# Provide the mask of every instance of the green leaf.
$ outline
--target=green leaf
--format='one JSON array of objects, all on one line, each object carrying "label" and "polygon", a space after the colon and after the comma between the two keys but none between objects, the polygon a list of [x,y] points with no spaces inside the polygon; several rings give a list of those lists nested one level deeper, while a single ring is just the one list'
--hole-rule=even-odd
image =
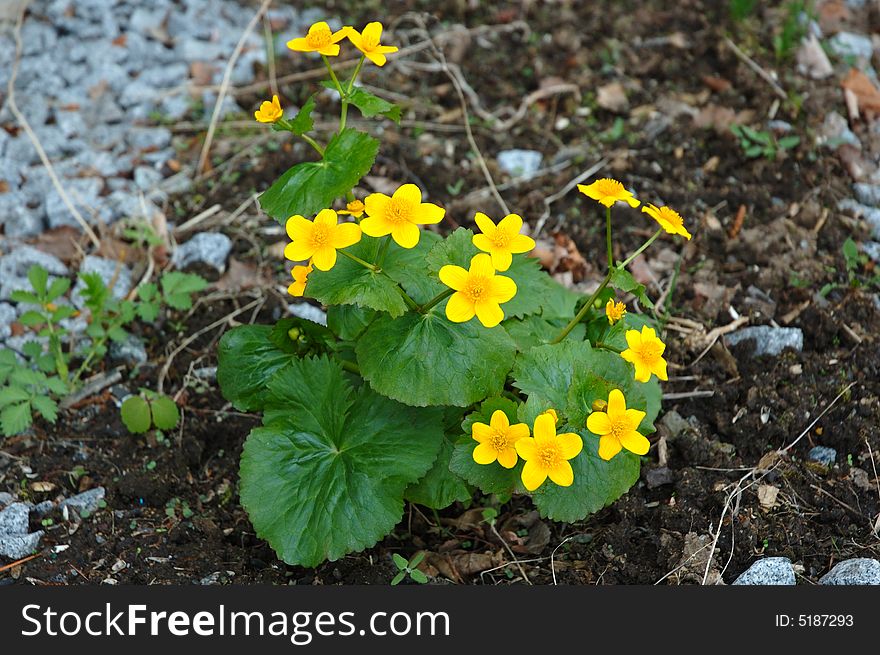
[{"label": "green leaf", "polygon": [[5,386],[0,389],[0,408],[10,404],[30,400],[31,394],[25,389],[18,386]]},{"label": "green leaf", "polygon": [[463,502],[471,499],[471,492],[466,483],[456,474],[451,471],[449,465],[453,450],[453,446],[448,437],[443,439],[440,451],[431,469],[416,483],[407,488],[404,497],[408,501],[438,510],[445,508],[457,501]]},{"label": "green leaf", "polygon": [[586,335],[588,340],[593,343],[600,342],[610,347],[621,351],[629,347],[624,334],[631,329],[641,331],[642,327],[646,325],[656,329],[657,323],[647,315],[628,312],[624,315],[623,319],[610,326],[604,313],[586,324]]},{"label": "green leaf", "polygon": [[21,324],[27,327],[33,327],[45,323],[45,318],[41,312],[30,310],[23,313],[18,320]]},{"label": "green leaf", "polygon": [[295,135],[300,136],[310,131],[313,127],[313,121],[311,114],[315,106],[314,93],[303,105],[297,113],[294,118],[288,121],[290,129]]},{"label": "green leaf", "polygon": [[566,324],[575,314],[575,310],[578,300],[583,298],[582,294],[572,291],[555,280],[547,274],[543,289],[540,293],[541,311],[542,317],[546,319],[565,319]]},{"label": "green leaf", "polygon": [[151,322],[155,321],[159,314],[160,306],[158,302],[141,302],[137,304],[137,314],[144,322]]},{"label": "green leaf", "polygon": [[50,285],[48,290],[47,297],[47,301],[54,301],[65,293],[70,287],[70,278],[55,278]]},{"label": "green leaf", "polygon": [[312,354],[322,354],[332,352],[336,346],[336,338],[330,329],[307,319],[296,317],[287,317],[277,321],[269,334],[269,339],[279,350],[302,357]]},{"label": "green leaf", "polygon": [[581,435],[585,446],[580,454],[570,461],[574,472],[574,483],[568,487],[561,487],[548,480],[532,494],[533,500],[541,515],[556,521],[572,522],[580,520],[604,507],[626,493],[638,479],[640,467],[639,457],[624,450],[607,463],[598,456],[598,439],[586,430],[566,426],[558,429],[558,433],[575,432]]},{"label": "green leaf", "polygon": [[744,148],[744,153],[747,157],[751,158],[755,158],[761,156],[764,151],[763,147],[759,145],[752,145]]},{"label": "green leaf", "polygon": [[[516,344],[518,351],[525,351],[535,346],[547,344],[557,336],[569,321],[565,319],[548,320],[539,315],[532,315],[521,319],[509,319],[501,323]],[[574,341],[583,341],[586,329],[583,323],[578,323],[565,338]]]},{"label": "green leaf", "polygon": [[43,352],[43,347],[39,342],[35,341],[27,341],[22,345],[21,350],[24,355],[30,359],[33,359],[40,356]]},{"label": "green leaf", "polygon": [[369,309],[363,309],[354,305],[331,305],[327,311],[327,317],[328,327],[342,340],[352,341],[358,338],[375,318],[377,314],[375,310]]},{"label": "green leaf", "polygon": [[30,292],[22,290],[13,290],[10,295],[11,300],[18,303],[31,304],[40,304],[40,299],[34,294]]},{"label": "green leaf", "polygon": [[150,407],[146,400],[139,396],[131,396],[122,403],[121,410],[121,419],[131,433],[143,433],[150,429],[151,424]]},{"label": "green leaf", "polygon": [[426,314],[408,312],[399,318],[380,316],[359,340],[355,350],[362,375],[377,392],[413,406],[446,405],[465,407],[487,396],[500,392],[513,362],[516,346],[502,327],[486,328],[474,320],[463,323],[452,323],[444,317],[445,302]]},{"label": "green leaf", "polygon": [[22,403],[6,405],[0,412],[0,427],[5,436],[9,437],[24,431],[32,424],[31,408],[29,402],[22,402]]},{"label": "green leaf", "polygon": [[325,150],[323,160],[316,162],[306,162],[295,165],[286,172],[266,191],[260,197],[260,204],[263,210],[282,224],[292,215],[314,216],[320,210],[331,206],[333,201],[349,192],[370,169],[378,152],[379,142],[368,134],[349,128],[333,137]]},{"label": "green leaf", "polygon": [[405,570],[408,566],[408,561],[404,557],[397,553],[393,553],[392,558],[396,566],[401,570]]},{"label": "green leaf", "polygon": [[56,376],[52,376],[47,378],[45,382],[47,389],[57,396],[65,396],[68,392],[67,384],[60,378]]},{"label": "green leaf", "polygon": [[[348,101],[359,109],[365,118],[369,118],[378,115],[382,115],[399,124],[401,116],[401,107],[385,100],[365,90],[361,87],[355,86],[348,95]],[[322,86],[337,91],[335,84],[331,81],[323,81]],[[347,88],[347,84],[343,83],[343,88]]]},{"label": "green leaf", "polygon": [[154,399],[149,403],[151,411],[153,425],[160,430],[169,430],[176,427],[180,418],[180,414],[177,406],[173,400],[167,396],[162,395]]},{"label": "green leaf", "polygon": [[423,229],[418,243],[414,248],[408,249],[402,248],[391,240],[382,268],[386,274],[401,285],[406,292],[419,304],[424,304],[437,295],[447,289],[431,271],[426,262],[426,257],[433,247],[443,239],[440,235]]},{"label": "green leaf", "polygon": [[14,352],[11,349],[3,348],[0,351],[0,384],[4,384],[13,371],[20,366]]},{"label": "green leaf", "polygon": [[486,465],[477,464],[473,458],[473,451],[478,444],[472,437],[472,427],[475,422],[490,424],[492,414],[497,410],[503,411],[507,416],[511,424],[520,422],[517,417],[517,404],[509,399],[494,397],[484,401],[478,410],[468,415],[462,424],[462,429],[465,435],[456,442],[450,461],[450,469],[471,484],[478,487],[484,494],[510,494],[516,491],[525,492],[520,477],[523,464],[521,460],[511,469],[506,469],[496,462]]},{"label": "green leaf", "polygon": [[793,148],[800,144],[800,137],[795,135],[781,137],[778,142],[778,147],[785,150]]},{"label": "green leaf", "polygon": [[410,572],[410,577],[416,582],[420,584],[425,584],[429,581],[427,577],[420,569],[412,569]]},{"label": "green leaf", "polygon": [[43,418],[49,422],[54,424],[57,419],[57,411],[58,407],[56,402],[48,396],[43,395],[39,395],[32,398],[31,402],[33,409],[40,413]]},{"label": "green leaf", "polygon": [[472,240],[474,235],[473,231],[467,228],[459,227],[444,239],[433,246],[426,256],[426,263],[430,272],[435,278],[439,279],[439,270],[446,265],[455,265],[469,270],[471,258],[480,252],[473,244]]},{"label": "green leaf", "polygon": [[335,560],[348,553],[370,547],[394,528],[403,513],[403,490],[424,475],[435,459],[442,440],[441,411],[406,407],[374,393],[364,384],[356,392],[347,381],[340,366],[324,357],[294,361],[291,366],[275,375],[270,385],[271,402],[280,409],[270,423],[251,432],[244,446],[241,463],[241,500],[259,537],[266,539],[285,563],[314,566],[326,559]]},{"label": "green leaf", "polygon": [[622,292],[631,293],[636,296],[644,307],[648,309],[653,308],[654,304],[647,296],[645,290],[645,286],[637,282],[629,271],[615,266],[612,270],[612,275],[609,283],[611,287],[615,288]]},{"label": "green leaf", "polygon": [[270,339],[273,331],[272,326],[256,325],[243,325],[226,332],[220,341],[218,351],[218,371],[217,376],[223,395],[237,409],[241,411],[261,410],[264,406],[267,384],[272,375],[295,360],[295,355],[280,348]]},{"label": "green leaf", "polygon": [[54,310],[52,312],[51,318],[53,323],[57,323],[73,316],[76,312],[75,308],[69,305],[60,305]]},{"label": "green leaf", "polygon": [[[339,256],[336,265],[329,271],[316,270],[311,273],[306,288],[306,294],[326,305],[353,304],[365,308],[388,312],[393,316],[400,316],[408,309],[396,283],[382,272],[375,272],[344,256]],[[365,238],[347,250],[352,254],[371,263],[376,261],[381,240],[372,238]]]},{"label": "green leaf", "polygon": [[513,370],[514,385],[529,397],[521,415],[531,427],[538,414],[550,408],[554,409],[561,415],[565,414],[569,389],[574,379],[577,363],[591,362],[592,348],[588,342],[577,342],[565,340],[558,344],[535,347],[519,355]]},{"label": "green leaf", "polygon": [[163,295],[166,303],[174,309],[185,310],[192,308],[192,294],[202,291],[208,286],[208,281],[198,275],[173,271],[164,274],[161,281]]},{"label": "green leaf", "polygon": [[107,332],[107,334],[111,341],[118,342],[124,341],[128,337],[128,333],[120,326],[116,325],[111,327]]},{"label": "green leaf", "polygon": [[404,570],[398,573],[392,578],[391,582],[391,586],[395,586],[399,584],[399,583],[403,581],[406,575],[406,571]]},{"label": "green leaf", "polygon": [[34,264],[28,270],[27,276],[34,291],[38,296],[42,296],[45,294],[49,276],[48,271],[40,265]]},{"label": "green leaf", "polygon": [[99,274],[94,272],[79,273],[79,279],[82,280],[85,286],[81,292],[85,305],[96,315],[100,313],[110,298],[110,290],[107,288]]}]

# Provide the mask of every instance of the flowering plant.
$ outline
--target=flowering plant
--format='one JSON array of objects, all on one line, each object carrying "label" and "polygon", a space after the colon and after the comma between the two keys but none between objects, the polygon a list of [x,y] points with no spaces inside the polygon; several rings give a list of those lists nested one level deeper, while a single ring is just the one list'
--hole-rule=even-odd
[{"label": "flowering plant", "polygon": [[[621,496],[636,482],[660,406],[659,380],[667,379],[664,349],[650,317],[627,311],[616,295],[633,294],[644,308],[653,306],[626,266],[664,231],[690,237],[679,214],[667,207],[644,206],[643,211],[660,225],[657,233],[622,263],[612,260],[612,208],[618,201],[636,207],[642,204],[616,180],[602,179],[579,189],[606,208],[608,273],[589,297],[560,286],[528,253],[535,245],[515,213],[496,221],[481,212],[474,217],[477,231],[460,227],[444,237],[423,227],[443,222],[445,209],[427,201],[418,186],[404,183],[392,194],[353,195],[356,185],[372,166],[380,144],[374,137],[346,126],[347,107],[354,105],[365,115],[399,119],[400,109],[355,85],[365,60],[381,66],[396,48],[380,44],[382,24],[372,23],[361,32],[347,26],[336,32],[319,22],[303,37],[287,44],[294,50],[321,54],[341,102],[340,126],[325,147],[310,135],[312,98],[288,121],[277,98],[264,102],[255,118],[306,139],[321,159],[292,166],[259,199],[264,210],[285,225],[290,240],[284,255],[295,263],[288,293],[312,298],[327,307],[327,326],[289,317],[272,326],[248,325],[229,330],[220,343],[218,377],[224,394],[239,410],[263,412],[263,422],[247,438],[241,461],[241,500],[258,532],[286,562],[311,566],[372,545],[392,530],[402,517],[405,499],[437,509],[471,498],[475,490],[504,499],[527,492],[543,515],[561,521],[578,521]],[[346,38],[363,53],[351,80],[340,83],[329,61]]]}]

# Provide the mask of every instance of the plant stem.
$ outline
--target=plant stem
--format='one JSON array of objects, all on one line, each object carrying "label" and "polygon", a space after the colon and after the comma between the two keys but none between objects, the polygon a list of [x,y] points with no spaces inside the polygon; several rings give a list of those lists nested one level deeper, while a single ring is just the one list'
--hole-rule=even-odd
[{"label": "plant stem", "polygon": [[618,268],[623,269],[629,264],[640,254],[645,250],[658,238],[662,231],[662,227],[652,236],[638,249],[624,261],[618,265]]},{"label": "plant stem", "polygon": [[348,105],[347,94],[343,89],[326,55],[322,55],[322,58],[329,73],[332,81],[340,95],[341,107],[340,124],[338,133],[341,133],[345,128]]},{"label": "plant stem", "polygon": [[317,141],[311,137],[305,134],[302,134],[301,137],[308,143],[323,157],[324,155],[325,149],[317,143]]},{"label": "plant stem", "polygon": [[381,245],[378,253],[376,265],[381,269],[382,264],[383,265],[386,254],[389,248],[392,235],[388,234]]},{"label": "plant stem", "polygon": [[598,341],[595,345],[599,348],[605,349],[619,354],[622,351],[604,342]]},{"label": "plant stem", "polygon": [[612,243],[611,207],[606,207],[606,239],[607,251],[608,269],[611,270],[614,264],[613,260]]},{"label": "plant stem", "polygon": [[347,94],[350,94],[354,86],[355,81],[359,74],[366,57],[365,55],[362,55],[358,63],[351,79],[348,86],[347,90]]},{"label": "plant stem", "polygon": [[455,289],[447,289],[436,296],[420,307],[419,306],[417,311],[424,314],[438,304],[455,293]]},{"label": "plant stem", "polygon": [[592,306],[596,299],[609,283],[611,278],[612,271],[610,271],[600,285],[589,298],[578,313],[565,327],[556,338],[549,342],[551,345],[559,343],[568,336],[568,335],[583,318]]},{"label": "plant stem", "polygon": [[[378,274],[382,273],[379,267],[364,260],[344,250],[336,251],[344,255],[373,272]],[[397,288],[408,308],[412,310],[418,311],[420,306],[409,296],[398,283],[396,288]]]},{"label": "plant stem", "polygon": [[373,272],[379,272],[379,268],[376,266],[350,253],[345,250],[336,251],[344,255]]},{"label": "plant stem", "polygon": [[360,375],[360,370],[358,366],[352,362],[345,360],[339,360],[341,367],[345,370],[355,374]]},{"label": "plant stem", "polygon": [[67,383],[69,374],[69,370],[61,349],[60,338],[56,333],[51,318],[47,316],[47,328],[50,334],[49,344],[54,356],[57,371],[62,380]]}]

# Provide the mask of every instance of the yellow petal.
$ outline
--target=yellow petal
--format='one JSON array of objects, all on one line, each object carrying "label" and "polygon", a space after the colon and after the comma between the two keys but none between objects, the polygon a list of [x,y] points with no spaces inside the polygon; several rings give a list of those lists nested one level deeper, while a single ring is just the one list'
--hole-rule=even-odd
[{"label": "yellow petal", "polygon": [[387,61],[386,56],[374,50],[372,51],[364,51],[361,46],[362,53],[363,51],[365,55],[371,62],[380,67],[384,66]]},{"label": "yellow petal", "polygon": [[367,215],[373,217],[386,215],[388,204],[392,198],[382,193],[374,193],[367,196],[364,200],[365,211]]},{"label": "yellow petal", "polygon": [[345,26],[336,32],[332,34],[331,39],[331,43],[337,43],[348,36],[348,32],[354,28],[349,26]]},{"label": "yellow petal", "polygon": [[494,243],[484,234],[480,233],[473,236],[472,241],[475,247],[484,252],[493,253],[496,249]]},{"label": "yellow petal", "polygon": [[662,381],[668,381],[667,368],[667,362],[661,358],[652,366],[651,371],[653,373]]},{"label": "yellow petal", "polygon": [[395,224],[391,232],[393,240],[400,246],[407,249],[415,247],[418,243],[420,238],[420,230],[416,224],[406,222]]},{"label": "yellow petal", "polygon": [[515,443],[515,448],[519,456],[525,460],[528,460],[534,457],[536,446],[535,439],[527,437],[517,440]]},{"label": "yellow petal", "polygon": [[433,203],[422,203],[416,211],[414,219],[414,222],[418,224],[435,224],[440,222],[445,216],[445,209]]},{"label": "yellow petal", "polygon": [[305,288],[305,284],[298,282],[292,282],[288,287],[288,294],[289,294],[295,297],[302,297],[304,293]]},{"label": "yellow petal", "polygon": [[518,214],[509,214],[500,221],[498,225],[498,229],[508,233],[515,234],[519,233],[523,225],[523,220]]},{"label": "yellow petal", "polygon": [[294,51],[305,52],[311,51],[311,47],[309,46],[306,38],[302,37],[298,37],[288,41],[286,45],[290,49]]},{"label": "yellow petal", "polygon": [[621,436],[620,441],[621,445],[628,450],[638,455],[644,455],[648,453],[650,447],[650,443],[646,437],[635,431],[632,431]]},{"label": "yellow petal", "polygon": [[314,220],[315,225],[320,225],[335,226],[338,222],[338,218],[336,212],[331,209],[322,209],[317,215]]},{"label": "yellow petal", "polygon": [[503,467],[507,469],[511,469],[516,465],[518,458],[515,448],[506,448],[497,454],[497,462]]},{"label": "yellow petal", "polygon": [[410,203],[414,205],[420,205],[422,200],[422,195],[419,187],[414,184],[409,183],[401,186],[394,192],[393,199]]},{"label": "yellow petal", "polygon": [[649,367],[641,360],[637,360],[634,362],[635,368],[635,376],[634,376],[636,380],[643,383],[648,382],[651,376],[651,371]]},{"label": "yellow petal", "polygon": [[577,456],[581,451],[583,447],[583,441],[579,434],[573,433],[563,433],[556,436],[563,455],[563,456],[567,461]]},{"label": "yellow petal", "polygon": [[472,438],[477,441],[481,442],[492,437],[493,429],[487,424],[479,422],[475,422],[472,426]]},{"label": "yellow petal", "polygon": [[300,241],[302,240],[288,243],[284,250],[284,257],[291,261],[305,261],[312,257],[315,251],[314,247],[307,241]]},{"label": "yellow petal", "polygon": [[383,27],[380,22],[375,21],[367,24],[363,30],[362,35],[364,40],[376,43],[380,43]]},{"label": "yellow petal", "polygon": [[492,264],[491,257],[489,254],[481,253],[472,257],[470,264],[469,271],[471,275],[485,277],[493,277],[495,270]]},{"label": "yellow petal", "polygon": [[634,409],[627,409],[625,415],[627,420],[632,427],[633,430],[636,430],[646,416],[646,412],[640,410]]},{"label": "yellow petal", "polygon": [[473,452],[473,459],[477,464],[486,465],[495,462],[498,457],[497,451],[488,443],[480,443],[475,448]]},{"label": "yellow petal", "polygon": [[365,218],[360,222],[360,226],[364,234],[373,237],[380,237],[385,236],[391,233],[394,225],[385,219],[383,215],[372,215]]},{"label": "yellow petal", "polygon": [[510,425],[509,420],[507,416],[504,411],[500,410],[495,410],[492,415],[490,421],[490,425],[494,428],[502,430],[506,430]]},{"label": "yellow petal", "polygon": [[497,326],[504,318],[504,312],[497,303],[489,300],[474,302],[474,308],[476,316],[485,327],[490,328]]},{"label": "yellow petal", "polygon": [[462,292],[456,292],[450,298],[446,306],[445,313],[448,320],[455,323],[460,323],[465,322],[474,317],[475,313],[474,303],[467,298]]},{"label": "yellow petal", "polygon": [[317,52],[326,56],[338,56],[341,47],[337,44],[332,44],[332,43],[318,49]]},{"label": "yellow petal", "polygon": [[[493,267],[498,271],[502,272],[508,270],[512,263],[512,256],[510,250],[503,250],[493,247],[493,249],[489,251],[491,255]],[[499,300],[499,302],[506,302],[511,299],[516,292],[516,287],[514,283],[513,294],[505,300]],[[493,281],[497,281],[500,277],[495,277]],[[473,239],[477,239],[476,235]],[[507,280],[511,278],[503,278]]]},{"label": "yellow petal", "polygon": [[642,342],[649,341],[657,339],[656,332],[654,329],[646,325],[642,327],[641,336]]},{"label": "yellow petal", "polygon": [[622,447],[618,438],[608,435],[600,437],[598,453],[601,458],[606,461],[610,460],[618,453],[619,453]]},{"label": "yellow petal", "polygon": [[521,474],[522,481],[525,487],[529,491],[533,491],[540,487],[545,481],[547,477],[547,471],[542,468],[534,461],[526,461]]},{"label": "yellow petal", "polygon": [[528,425],[524,423],[516,423],[518,424],[511,425],[508,432],[508,438],[513,443],[520,439],[529,437],[530,433]]},{"label": "yellow petal", "polygon": [[344,248],[353,245],[361,240],[362,231],[359,225],[352,223],[342,223],[337,226],[332,235],[332,244],[334,248]]},{"label": "yellow petal", "polygon": [[558,464],[558,465],[549,470],[549,475],[550,479],[559,486],[566,487],[571,486],[574,479],[573,470],[569,462],[565,461]]},{"label": "yellow petal", "polygon": [[494,234],[496,227],[493,221],[486,215],[480,212],[476,212],[474,219],[477,226],[483,234],[490,235]]},{"label": "yellow petal", "polygon": [[445,285],[459,292],[466,285],[468,277],[468,271],[461,267],[453,265],[444,265],[439,272],[439,278]]},{"label": "yellow petal", "polygon": [[[517,289],[515,282],[511,278],[504,276],[494,276],[491,281],[491,286],[490,298],[497,303],[504,303],[510,301],[516,295]],[[492,257],[494,261],[495,256],[493,253]]]},{"label": "yellow petal", "polygon": [[620,353],[622,358],[626,361],[633,363],[636,361],[637,357],[636,352],[630,349],[627,349]]},{"label": "yellow petal", "polygon": [[535,419],[533,431],[535,441],[549,440],[553,439],[556,434],[555,420],[552,416],[546,413],[542,413]]},{"label": "yellow petal", "polygon": [[642,335],[636,330],[628,330],[625,334],[626,341],[630,349],[636,350],[640,349],[642,342]]},{"label": "yellow petal", "polygon": [[626,412],[625,398],[622,392],[618,389],[613,389],[609,395],[607,413],[613,420]]},{"label": "yellow petal", "polygon": [[362,36],[356,29],[352,27],[347,32],[346,36],[353,45],[359,50],[363,51],[363,47]]},{"label": "yellow petal", "polygon": [[337,257],[336,249],[329,245],[327,245],[315,251],[312,257],[313,265],[318,269],[322,271],[330,271],[336,263]]},{"label": "yellow petal", "polygon": [[376,49],[376,52],[381,53],[393,53],[398,51],[400,49],[396,46],[379,45]]},{"label": "yellow petal", "polygon": [[289,218],[285,225],[288,237],[292,240],[299,240],[306,239],[312,234],[314,227],[312,222],[299,215],[294,215]]},{"label": "yellow petal", "polygon": [[623,198],[630,206],[634,208],[639,206],[641,204],[640,201],[633,197],[631,193],[626,196],[628,197]]},{"label": "yellow petal", "polygon": [[587,418],[587,428],[593,433],[600,436],[610,433],[611,429],[611,422],[606,412],[598,412],[598,411],[590,414]]},{"label": "yellow petal", "polygon": [[510,249],[512,253],[520,254],[529,252],[536,247],[535,241],[530,237],[521,234],[514,237],[510,244]]}]

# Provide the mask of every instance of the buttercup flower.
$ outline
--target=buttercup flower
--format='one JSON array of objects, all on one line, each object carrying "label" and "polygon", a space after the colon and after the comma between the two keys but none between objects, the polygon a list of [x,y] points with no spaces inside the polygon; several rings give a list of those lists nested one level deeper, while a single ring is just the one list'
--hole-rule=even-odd
[{"label": "buttercup flower", "polygon": [[657,337],[654,329],[643,325],[641,332],[634,330],[627,331],[625,335],[629,348],[621,352],[621,357],[635,366],[635,379],[640,382],[647,382],[653,373],[661,380],[667,380],[667,363],[662,357],[666,345]]},{"label": "buttercup flower", "polygon": [[642,212],[646,213],[654,219],[667,233],[674,234],[679,234],[689,240],[693,237],[683,226],[683,219],[678,212],[666,206],[658,207],[649,203],[642,207]]},{"label": "buttercup flower", "polygon": [[553,416],[546,412],[536,418],[533,431],[534,438],[527,437],[518,440],[515,445],[518,454],[525,462],[521,476],[523,483],[527,490],[533,491],[542,485],[548,476],[556,484],[565,487],[570,486],[574,480],[573,470],[569,462],[581,452],[583,445],[581,437],[575,433],[565,433],[557,435]]},{"label": "buttercup flower", "polygon": [[305,37],[295,38],[287,42],[287,47],[293,51],[306,52],[316,52],[328,56],[337,56],[340,50],[339,41],[345,38],[351,28],[345,27],[335,32],[331,31],[329,25],[322,21],[312,24]]},{"label": "buttercup flower", "polygon": [[298,297],[303,296],[307,281],[307,277],[314,270],[310,261],[307,266],[298,265],[293,267],[291,273],[293,281],[288,287],[288,293],[293,296]]},{"label": "buttercup flower", "polygon": [[619,389],[613,389],[609,395],[606,411],[595,411],[587,417],[587,428],[592,432],[600,437],[598,453],[603,460],[611,460],[623,447],[638,455],[643,455],[648,452],[650,445],[648,440],[636,430],[645,416],[645,412],[634,409],[627,409],[624,395]]},{"label": "buttercup flower", "polygon": [[420,231],[418,225],[439,223],[445,215],[445,210],[434,203],[423,203],[420,189],[415,184],[404,184],[396,190],[391,197],[381,193],[372,193],[365,198],[365,210],[368,216],[362,220],[360,225],[363,232],[369,236],[378,237],[390,234],[396,243],[404,248],[413,248],[419,243]]},{"label": "buttercup flower", "polygon": [[394,46],[379,45],[383,27],[380,22],[371,22],[360,32],[353,28],[349,28],[347,35],[350,42],[364,54],[369,59],[378,66],[384,66],[387,60],[385,55],[388,53],[398,52],[398,48]]},{"label": "buttercup flower", "polygon": [[605,308],[606,316],[610,325],[612,325],[623,318],[626,313],[626,308],[623,302],[615,302],[614,299],[609,299]]},{"label": "buttercup flower", "polygon": [[473,242],[477,248],[491,255],[492,263],[496,270],[505,271],[512,265],[512,254],[525,253],[531,251],[536,245],[533,239],[520,233],[523,223],[522,218],[515,214],[509,214],[496,225],[487,215],[477,211],[475,215],[475,220],[482,233],[474,235]]},{"label": "buttercup flower", "polygon": [[361,228],[353,223],[338,224],[337,213],[330,209],[323,209],[312,222],[299,215],[291,216],[286,223],[286,231],[292,242],[285,247],[284,257],[292,261],[303,261],[311,258],[313,266],[322,271],[328,271],[335,265],[337,257],[337,249],[348,247],[361,240]]},{"label": "buttercup flower", "polygon": [[610,208],[618,201],[626,202],[632,207],[638,207],[641,202],[634,198],[632,193],[626,190],[622,183],[616,180],[608,178],[602,178],[589,185],[578,185],[579,191],[603,205]]},{"label": "buttercup flower", "polygon": [[283,111],[280,104],[279,99],[277,95],[274,94],[271,101],[263,101],[260,106],[259,110],[255,112],[255,116],[256,120],[262,123],[274,123],[281,119],[283,115]]},{"label": "buttercup flower", "polygon": [[554,408],[550,408],[546,410],[541,414],[546,414],[551,416],[553,418],[554,424],[558,423],[558,417],[557,413]]},{"label": "buttercup flower", "polygon": [[450,297],[446,307],[446,316],[450,321],[458,323],[465,322],[476,316],[484,326],[490,328],[499,324],[505,316],[499,304],[507,302],[515,296],[517,290],[515,282],[511,278],[496,275],[489,254],[481,253],[472,258],[469,270],[453,265],[443,266],[439,272],[440,280],[456,292]]},{"label": "buttercup flower", "polygon": [[340,210],[337,214],[344,215],[350,215],[355,218],[359,218],[364,214],[365,206],[361,200],[355,200],[347,203],[345,210]]},{"label": "buttercup flower", "polygon": [[509,469],[514,467],[518,459],[515,444],[518,440],[529,436],[530,432],[528,426],[524,423],[510,424],[509,419],[503,411],[497,409],[491,416],[489,425],[479,422],[474,423],[472,427],[472,438],[478,442],[473,452],[473,458],[476,463],[483,465],[487,465],[497,461],[505,468]]}]

